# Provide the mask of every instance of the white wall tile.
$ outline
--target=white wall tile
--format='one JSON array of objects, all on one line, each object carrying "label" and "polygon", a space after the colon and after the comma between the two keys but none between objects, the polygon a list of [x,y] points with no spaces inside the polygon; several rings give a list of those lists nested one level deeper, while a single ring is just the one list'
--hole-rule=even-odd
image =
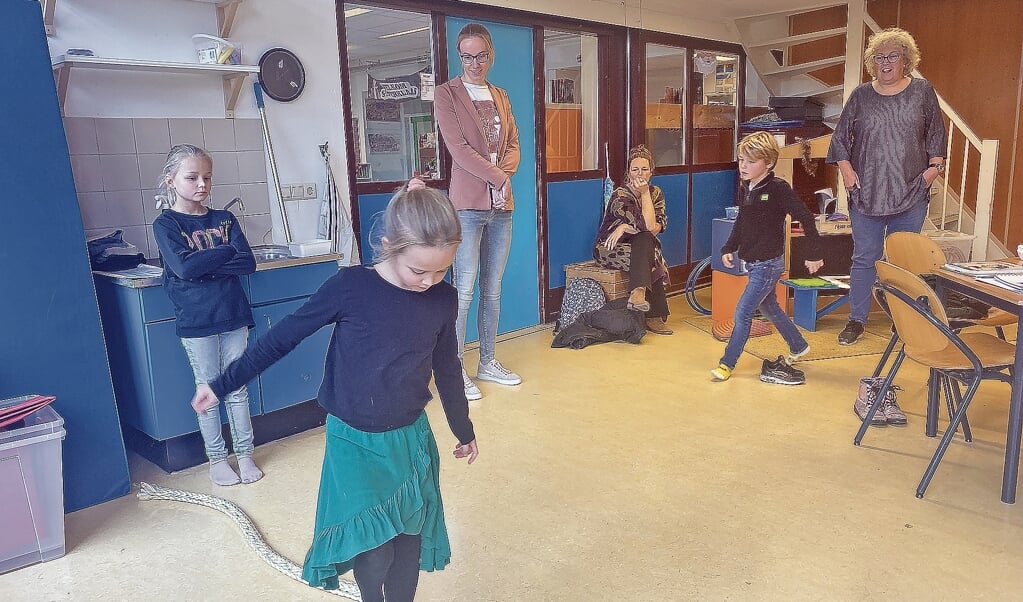
[{"label": "white wall tile", "polygon": [[232,151],[236,149],[235,134],[233,120],[229,119],[202,119],[203,137],[205,147],[207,151]]},{"label": "white wall tile", "polygon": [[134,136],[132,125],[132,120],[128,119],[95,119],[99,154],[127,154],[136,152]]},{"label": "white wall tile", "polygon": [[168,119],[132,119],[136,149],[137,153],[159,153],[165,157],[170,147],[170,137]]},{"label": "white wall tile", "polygon": [[100,155],[100,162],[102,173],[103,191],[141,190],[141,185],[139,175],[139,164],[138,157],[134,154]]},{"label": "white wall tile", "polygon": [[[241,187],[237,184],[224,184],[222,185],[215,185],[213,189],[213,201],[212,206],[216,208],[223,208],[233,199],[241,196]],[[230,210],[237,215],[242,213],[241,208],[236,205]]]},{"label": "white wall tile", "polygon": [[164,166],[166,162],[166,153],[158,154],[138,154],[140,182],[143,187],[148,188],[154,187],[157,183],[161,175]]},{"label": "white wall tile", "polygon": [[261,120],[257,119],[234,119],[234,126],[236,143],[236,147],[238,151],[257,150],[262,151],[264,147],[263,133]]},{"label": "white wall tile", "polygon": [[242,227],[245,234],[246,238],[250,245],[273,244],[272,237],[267,235],[265,243],[263,237],[271,228],[271,219],[269,214],[262,214],[254,215],[246,214],[242,219]]},{"label": "white wall tile", "polygon": [[180,118],[178,119],[168,119],[169,124],[171,141],[171,145],[188,144],[203,146],[203,134],[202,123],[200,119],[190,119]]},{"label": "white wall tile", "polygon": [[270,211],[270,201],[268,191],[265,183],[247,184],[244,183],[240,185],[242,199],[245,204],[247,214],[268,214]]},{"label": "white wall tile", "polygon": [[213,179],[214,185],[229,184],[236,184],[240,182],[239,177],[239,166],[237,157],[238,153],[226,151],[210,152],[213,159]]},{"label": "white wall tile", "polygon": [[107,225],[125,226],[137,226],[144,225],[144,215],[142,201],[142,194],[140,190],[127,190],[105,192],[108,219],[112,221]]},{"label": "white wall tile", "polygon": [[64,127],[69,149],[70,155],[83,154],[98,154],[98,145],[95,119],[88,117],[68,117],[64,119]]},{"label": "white wall tile", "polygon": [[84,228],[87,230],[106,227],[106,204],[105,193],[101,192],[81,192],[77,195]]},{"label": "white wall tile", "polygon": [[243,151],[237,153],[238,175],[240,183],[265,183],[267,179],[266,158],[261,149],[257,151]]},{"label": "white wall tile", "polygon": [[71,161],[76,189],[79,194],[89,192],[99,192],[104,191],[101,167],[100,155],[71,155]]},{"label": "white wall tile", "polygon": [[148,244],[148,250],[143,251],[148,260],[159,256],[159,249],[155,239],[152,225],[146,225],[146,232]]}]

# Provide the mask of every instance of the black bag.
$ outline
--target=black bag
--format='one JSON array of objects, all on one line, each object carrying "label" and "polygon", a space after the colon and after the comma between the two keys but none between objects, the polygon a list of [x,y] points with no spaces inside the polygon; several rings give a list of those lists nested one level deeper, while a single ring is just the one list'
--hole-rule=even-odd
[{"label": "black bag", "polygon": [[583,313],[600,309],[607,303],[607,296],[600,284],[595,279],[578,277],[571,280],[566,287],[562,302],[559,318],[555,325],[554,334],[556,334],[576,321],[579,316]]}]

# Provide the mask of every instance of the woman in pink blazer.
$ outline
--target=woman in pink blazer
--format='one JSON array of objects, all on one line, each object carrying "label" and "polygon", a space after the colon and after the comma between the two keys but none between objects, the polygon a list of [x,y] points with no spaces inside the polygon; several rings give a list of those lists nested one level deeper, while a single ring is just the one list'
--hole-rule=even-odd
[{"label": "woman in pink blazer", "polygon": [[[511,177],[517,169],[520,159],[518,133],[506,91],[487,82],[486,77],[495,57],[491,34],[482,24],[468,23],[459,33],[456,44],[463,67],[463,74],[437,87],[435,94],[436,119],[445,145],[452,158],[449,195],[458,213],[462,229],[462,239],[453,262],[453,280],[458,292],[458,318],[456,322],[460,359],[464,347],[467,317],[476,278],[479,273],[480,303],[478,321],[480,361],[476,378],[504,385],[516,385],[522,382],[520,376],[504,367],[494,356],[500,309],[501,283],[511,244],[513,199]],[[481,399],[481,392],[465,371],[463,361],[463,379],[468,400]]]}]

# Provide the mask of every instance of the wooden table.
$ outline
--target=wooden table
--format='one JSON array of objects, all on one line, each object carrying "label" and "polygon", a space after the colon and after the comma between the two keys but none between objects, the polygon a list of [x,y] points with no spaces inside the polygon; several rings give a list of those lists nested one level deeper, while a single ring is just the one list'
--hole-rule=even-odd
[{"label": "wooden table", "polygon": [[[1005,503],[1015,503],[1017,482],[1020,458],[1021,436],[1023,432],[1023,357],[1017,341],[1012,378],[1001,499]],[[982,282],[970,276],[944,269],[936,271],[937,279],[937,293],[942,296],[944,290],[952,290],[979,300],[1023,319],[1023,294]]]}]

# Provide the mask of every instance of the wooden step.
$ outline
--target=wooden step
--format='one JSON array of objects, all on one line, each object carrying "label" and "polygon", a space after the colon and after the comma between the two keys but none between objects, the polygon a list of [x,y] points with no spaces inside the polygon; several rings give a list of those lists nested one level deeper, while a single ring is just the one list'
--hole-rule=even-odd
[{"label": "wooden step", "polygon": [[845,35],[847,31],[846,26],[837,28],[784,37],[750,44],[746,44],[748,48],[786,48],[794,45],[841,35]]}]

